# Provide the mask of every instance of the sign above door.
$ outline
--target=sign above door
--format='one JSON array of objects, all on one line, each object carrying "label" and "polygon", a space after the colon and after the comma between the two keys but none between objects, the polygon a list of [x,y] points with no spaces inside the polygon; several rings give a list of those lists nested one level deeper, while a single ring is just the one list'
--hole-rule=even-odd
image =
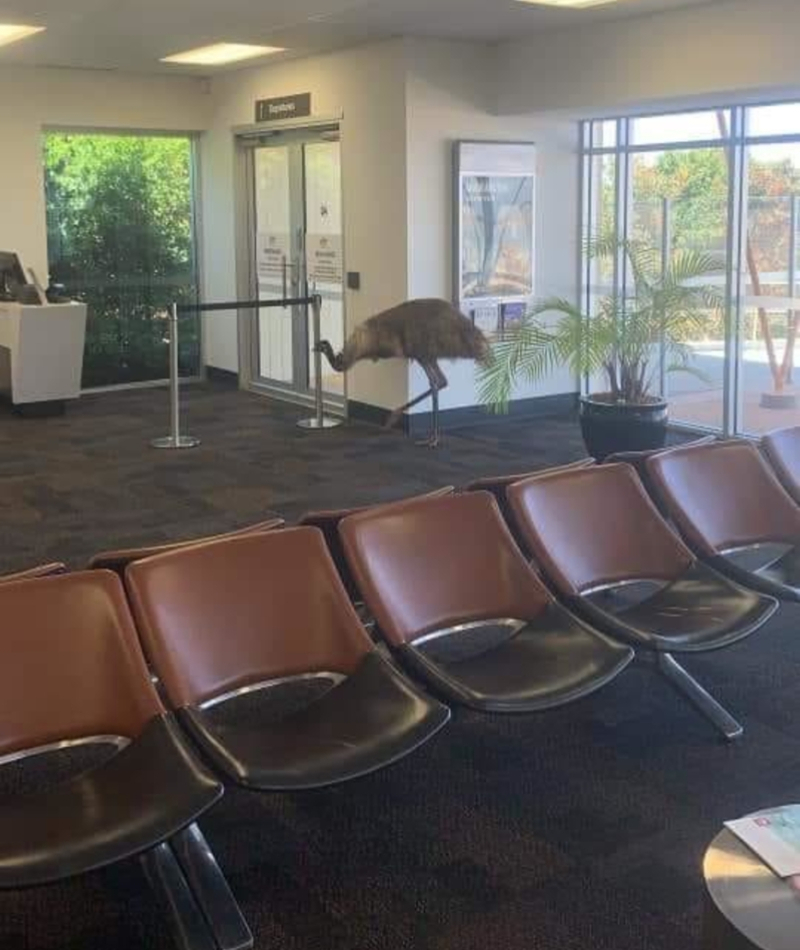
[{"label": "sign above door", "polygon": [[256,123],[270,122],[311,116],[311,93],[303,93],[269,99],[257,100],[255,106],[255,119]]}]

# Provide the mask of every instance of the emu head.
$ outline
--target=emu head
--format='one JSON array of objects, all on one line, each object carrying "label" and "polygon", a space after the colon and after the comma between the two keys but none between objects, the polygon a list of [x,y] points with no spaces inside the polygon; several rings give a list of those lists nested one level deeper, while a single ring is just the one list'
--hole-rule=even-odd
[{"label": "emu head", "polygon": [[316,349],[325,356],[333,369],[338,372],[342,372],[344,368],[342,354],[335,354],[329,340],[321,340]]}]

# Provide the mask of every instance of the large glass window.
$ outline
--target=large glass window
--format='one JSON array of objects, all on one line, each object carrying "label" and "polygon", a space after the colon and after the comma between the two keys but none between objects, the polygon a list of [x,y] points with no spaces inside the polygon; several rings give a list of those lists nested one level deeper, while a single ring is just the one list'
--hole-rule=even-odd
[{"label": "large glass window", "polygon": [[[44,152],[50,281],[64,285],[68,294],[87,303],[88,313],[83,382],[85,388],[130,384],[166,379],[169,375],[167,321],[169,304],[194,301],[198,295],[193,204],[193,139],[187,136],[50,132],[45,135]],[[182,375],[197,375],[200,369],[200,330],[197,318],[185,317],[181,327],[180,367]]]},{"label": "large glass window", "polygon": [[[800,307],[798,241],[800,230],[800,102],[756,107],[741,107],[586,122],[582,131],[585,191],[583,220],[584,238],[611,233],[644,242],[665,257],[677,250],[697,250],[725,265],[722,273],[709,274],[704,282],[716,285],[725,298],[725,310],[710,310],[701,332],[696,326],[684,341],[690,348],[698,375],[671,373],[661,366],[661,389],[670,400],[673,421],[733,433],[757,434],[779,426],[800,424],[800,408],[795,392],[794,356]],[[626,274],[618,268],[598,282],[590,261],[584,261],[584,300],[591,313],[592,297],[599,292],[625,293]],[[605,181],[605,188],[591,187],[599,178]]]}]

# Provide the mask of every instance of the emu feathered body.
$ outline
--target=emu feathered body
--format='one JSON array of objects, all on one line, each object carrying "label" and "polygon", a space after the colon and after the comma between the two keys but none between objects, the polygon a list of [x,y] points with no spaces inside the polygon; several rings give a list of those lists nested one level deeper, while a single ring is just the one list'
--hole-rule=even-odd
[{"label": "emu feathered body", "polygon": [[430,396],[433,407],[433,431],[426,444],[436,446],[439,442],[439,392],[449,384],[437,361],[447,359],[470,359],[484,364],[491,359],[491,348],[485,336],[471,321],[445,300],[430,298],[411,300],[373,316],[357,327],[346,341],[341,352],[335,355],[329,341],[321,341],[318,348],[327,358],[333,368],[343,373],[359,361],[369,359],[374,361],[393,358],[404,358],[416,361],[426,374],[430,388],[394,411],[386,424],[390,426],[398,421],[404,411]]},{"label": "emu feathered body", "polygon": [[445,300],[431,298],[408,301],[373,316],[357,327],[345,343],[341,353],[335,357],[336,369],[344,371],[363,359],[379,360],[397,357],[415,360],[423,364],[443,359],[472,359],[483,363],[490,357],[490,348],[487,340],[471,321]]}]

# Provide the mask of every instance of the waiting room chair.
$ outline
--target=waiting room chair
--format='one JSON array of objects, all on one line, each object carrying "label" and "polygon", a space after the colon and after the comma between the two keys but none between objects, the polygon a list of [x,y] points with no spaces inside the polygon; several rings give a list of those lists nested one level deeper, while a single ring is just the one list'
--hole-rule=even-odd
[{"label": "waiting room chair", "polygon": [[698,560],[664,521],[630,465],[610,464],[577,471],[556,473],[533,478],[510,487],[508,494],[514,516],[541,569],[567,604],[586,620],[611,635],[655,655],[659,669],[729,740],[738,737],[743,729],[677,662],[672,654],[715,650],[732,644],[754,633],[777,609],[776,601],[738,586]]},{"label": "waiting room chair", "polygon": [[[632,466],[661,513],[666,514],[663,503],[653,490],[649,480],[649,474],[647,468],[647,462],[652,456],[670,450],[667,448],[636,451],[626,451],[615,453],[605,458],[604,464],[613,464],[622,463]],[[681,444],[681,447],[710,444],[716,441],[716,436],[710,435]]]},{"label": "waiting room chair", "polygon": [[173,923],[180,946],[190,950],[232,950],[253,945],[250,933],[195,821],[222,796],[223,788],[211,772],[198,760],[173,717],[162,706],[149,678],[121,584],[110,572],[93,571],[0,585],[0,614],[4,618],[0,668],[3,714],[0,718],[0,779],[5,793],[0,810],[0,888],[14,889],[52,883],[139,856]]},{"label": "waiting room chair", "polygon": [[345,519],[340,526],[345,552],[359,586],[382,634],[400,660],[444,698],[484,711],[509,713],[545,710],[582,698],[615,678],[633,658],[631,650],[590,629],[557,604],[518,550],[493,496],[483,491],[416,501],[366,511]]},{"label": "waiting room chair", "polygon": [[[355,603],[361,617],[366,620],[362,606],[361,597],[344,553],[338,529],[342,520],[350,515],[378,506],[372,505],[343,509],[323,510],[308,512],[299,519],[298,525],[315,527],[322,531],[329,551],[350,599]],[[454,494],[455,486],[446,486],[420,497],[435,497]],[[400,499],[404,501],[414,499]]]},{"label": "waiting room chair", "polygon": [[771,431],[761,439],[761,447],[771,466],[784,488],[791,496],[796,503],[800,505],[800,425]]},{"label": "waiting room chair", "polygon": [[481,477],[467,484],[464,489],[465,492],[480,491],[487,491],[493,495],[517,543],[526,555],[530,553],[525,549],[524,541],[517,531],[508,503],[506,494],[509,486],[518,482],[546,471],[567,470],[583,468],[596,464],[595,458],[587,457],[571,463],[542,470],[509,475]]},{"label": "waiting room chair", "polygon": [[93,556],[86,567],[90,569],[110,569],[124,578],[125,570],[130,563],[160,554],[184,548],[196,544],[254,533],[279,529],[285,526],[284,518],[275,517],[270,519],[222,534],[203,538],[196,538],[150,546],[105,551]]},{"label": "waiting room chair", "polygon": [[50,562],[10,574],[0,576],[0,584],[4,583],[43,577],[58,574],[62,574],[67,572],[67,566],[61,562]]},{"label": "waiting room chair", "polygon": [[701,446],[679,447],[653,457],[647,462],[652,485],[681,534],[696,554],[722,573],[747,586],[782,599],[800,601],[800,508],[786,492],[756,446],[744,439]]},{"label": "waiting room chair", "polygon": [[374,647],[350,604],[319,530],[306,526],[195,545],[129,565],[125,576],[147,655],[184,727],[221,774],[234,783],[257,790],[307,789],[325,786],[361,776],[401,759],[434,735],[449,720],[449,709],[424,694]]}]

